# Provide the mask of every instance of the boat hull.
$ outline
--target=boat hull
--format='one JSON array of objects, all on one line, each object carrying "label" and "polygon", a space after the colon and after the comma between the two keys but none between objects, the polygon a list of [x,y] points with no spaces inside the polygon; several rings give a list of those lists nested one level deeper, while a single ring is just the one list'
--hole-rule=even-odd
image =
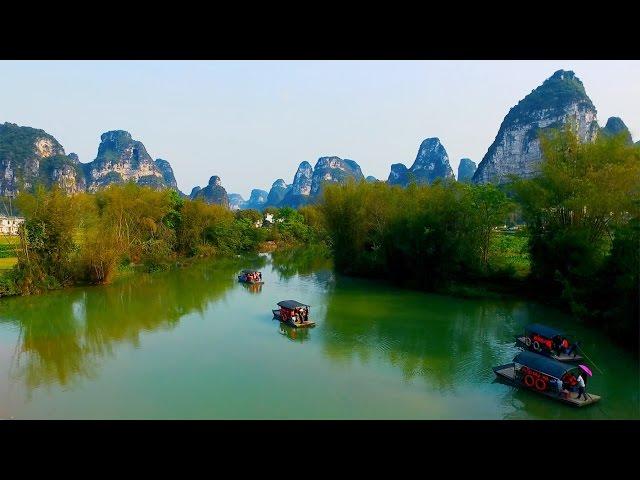
[{"label": "boat hull", "polygon": [[576,407],[583,407],[597,402],[602,398],[598,395],[587,393],[587,400],[581,399],[577,399],[577,393],[569,392],[562,396],[556,392],[548,391],[542,391],[528,387],[517,380],[515,376],[514,363],[510,363],[492,368],[497,378],[502,381],[513,386],[538,393],[560,402]]}]

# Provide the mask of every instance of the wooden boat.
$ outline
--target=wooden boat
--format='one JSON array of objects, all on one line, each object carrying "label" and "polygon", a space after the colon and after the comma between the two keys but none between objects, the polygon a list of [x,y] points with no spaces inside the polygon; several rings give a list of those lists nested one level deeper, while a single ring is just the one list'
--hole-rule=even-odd
[{"label": "wooden boat", "polygon": [[[294,328],[307,328],[316,326],[314,322],[308,319],[309,310],[310,306],[301,303],[294,300],[286,300],[276,303],[281,308],[272,310],[274,318]],[[308,320],[299,320],[303,315]]]},{"label": "wooden boat", "polygon": [[[587,399],[577,398],[578,394],[574,389],[571,379],[575,380],[578,373],[582,373],[577,366],[571,365],[528,351],[523,351],[514,357],[513,362],[499,366],[493,367],[493,371],[500,380],[517,387],[535,391],[552,399],[577,407],[581,407],[598,402],[601,396],[586,392]],[[558,380],[562,381],[563,391],[558,390],[557,385]]]},{"label": "wooden boat", "polygon": [[565,353],[560,346],[562,344],[568,345],[572,343],[565,333],[557,329],[536,323],[525,326],[525,335],[515,336],[516,344],[518,347],[544,355],[558,361],[566,362],[579,361],[583,359],[582,355],[572,353],[572,354]]},{"label": "wooden boat", "polygon": [[252,270],[244,269],[238,277],[239,282],[249,284],[255,285],[259,285],[264,284],[264,282],[260,280],[261,281],[250,280],[249,275],[250,274],[256,274],[261,273],[255,270]]}]

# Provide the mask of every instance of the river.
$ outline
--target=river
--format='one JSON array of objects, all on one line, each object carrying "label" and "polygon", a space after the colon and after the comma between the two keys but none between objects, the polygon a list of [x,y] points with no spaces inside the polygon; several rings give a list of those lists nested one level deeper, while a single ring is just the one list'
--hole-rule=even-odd
[{"label": "river", "polygon": [[[337,276],[328,263],[307,250],[200,263],[162,273],[125,275],[109,286],[66,289],[38,296],[0,299],[0,418],[83,419],[640,419],[640,371],[636,358],[597,332],[577,325],[560,312],[527,301],[486,299],[470,300],[397,289],[385,283]],[[509,362],[518,351],[512,337],[533,321],[568,329],[581,339],[581,345],[603,374],[595,368],[587,390],[602,395],[601,403],[578,409],[496,382],[491,366]],[[271,309],[283,299],[295,299],[311,305],[311,316],[317,323],[316,328],[293,330],[272,319]],[[265,285],[251,288],[237,282],[236,273],[249,266],[262,269]]]}]

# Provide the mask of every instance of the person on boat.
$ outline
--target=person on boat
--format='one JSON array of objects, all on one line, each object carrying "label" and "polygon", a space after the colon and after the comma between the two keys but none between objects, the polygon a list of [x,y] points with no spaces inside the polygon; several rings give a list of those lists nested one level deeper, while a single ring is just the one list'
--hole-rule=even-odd
[{"label": "person on boat", "polygon": [[562,342],[563,340],[561,336],[558,336],[553,339],[553,342],[554,348],[557,352],[561,352],[562,350]]},{"label": "person on boat", "polygon": [[563,396],[564,388],[564,387],[562,379],[558,378],[554,381],[556,381],[556,387],[558,394],[558,396]]},{"label": "person on boat", "polygon": [[261,281],[262,281],[262,276],[261,272],[258,272],[258,280]]},{"label": "person on boat", "polygon": [[576,351],[575,351],[579,346],[578,342],[576,342],[572,344],[570,348],[566,351],[567,355],[569,355],[573,354],[574,359],[576,355]]},{"label": "person on boat", "polygon": [[577,378],[578,392],[577,400],[584,396],[584,400],[588,400],[587,399],[585,388],[585,383],[583,379],[581,374],[579,374]]}]

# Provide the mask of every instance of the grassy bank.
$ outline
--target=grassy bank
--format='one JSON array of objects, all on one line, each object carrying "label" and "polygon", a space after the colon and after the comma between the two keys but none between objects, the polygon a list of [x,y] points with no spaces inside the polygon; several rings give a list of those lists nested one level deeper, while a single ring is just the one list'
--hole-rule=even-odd
[{"label": "grassy bank", "polygon": [[19,246],[19,238],[16,236],[1,235],[0,238],[0,275],[6,271],[14,267],[17,263],[17,249]]}]

